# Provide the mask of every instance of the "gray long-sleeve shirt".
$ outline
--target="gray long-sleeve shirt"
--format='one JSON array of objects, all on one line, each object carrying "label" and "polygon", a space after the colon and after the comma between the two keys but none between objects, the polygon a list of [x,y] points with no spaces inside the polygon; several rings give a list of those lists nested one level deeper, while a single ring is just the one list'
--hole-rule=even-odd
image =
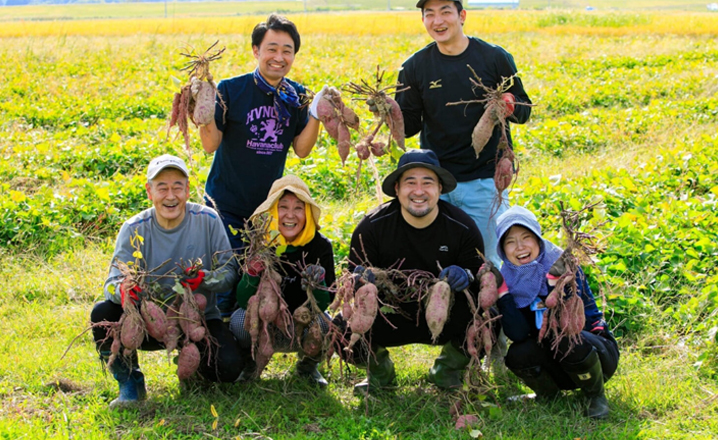
[{"label": "gray long-sleeve shirt", "polygon": [[[149,277],[149,281],[158,283],[166,297],[172,296],[176,277],[161,277],[161,275],[180,275],[180,269],[178,265],[181,261],[185,266],[191,261],[201,258],[203,263],[203,269],[209,272],[195,292],[203,294],[207,297],[207,306],[205,310],[205,319],[220,319],[220,314],[216,304],[216,293],[228,290],[237,282],[237,266],[229,241],[222,223],[216,211],[206,206],[187,202],[185,217],[180,225],[172,229],[164,229],[157,223],[154,208],[147,209],[127,220],[122,226],[118,235],[108,277],[104,285],[105,298],[119,304],[121,300],[119,286],[124,277],[114,263],[120,261],[125,263],[137,261],[144,270],[151,270],[163,265],[151,274],[158,277]],[[137,246],[143,257],[137,260],[133,253],[137,250],[132,245],[132,239],[136,236],[143,237]],[[217,282],[207,282],[208,279],[220,280]]]}]

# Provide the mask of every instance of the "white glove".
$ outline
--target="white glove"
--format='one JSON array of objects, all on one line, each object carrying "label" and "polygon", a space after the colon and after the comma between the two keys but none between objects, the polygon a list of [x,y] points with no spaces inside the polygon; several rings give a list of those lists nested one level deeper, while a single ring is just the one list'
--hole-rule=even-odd
[{"label": "white glove", "polygon": [[326,92],[328,91],[329,87],[325,84],[321,90],[315,95],[310,105],[309,112],[312,117],[316,119],[319,119],[317,111],[318,104]]}]

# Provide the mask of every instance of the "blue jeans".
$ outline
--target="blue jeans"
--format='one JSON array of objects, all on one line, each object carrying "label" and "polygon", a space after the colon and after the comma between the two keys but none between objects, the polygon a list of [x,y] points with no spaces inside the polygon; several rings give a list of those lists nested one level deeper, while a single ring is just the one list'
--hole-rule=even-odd
[{"label": "blue jeans", "polygon": [[508,209],[508,191],[503,191],[503,201],[492,217],[492,211],[496,210],[495,201],[497,193],[493,178],[486,178],[463,182],[459,182],[456,189],[449,193],[441,196],[442,199],[462,209],[474,220],[482,235],[485,251],[485,257],[497,267],[501,267],[502,262],[497,253],[496,218]]}]

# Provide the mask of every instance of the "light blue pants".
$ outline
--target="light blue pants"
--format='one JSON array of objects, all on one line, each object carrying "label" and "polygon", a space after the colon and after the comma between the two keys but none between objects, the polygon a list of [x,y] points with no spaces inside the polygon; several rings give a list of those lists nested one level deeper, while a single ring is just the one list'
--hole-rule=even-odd
[{"label": "light blue pants", "polygon": [[493,178],[487,178],[463,182],[459,182],[456,189],[449,193],[441,196],[442,199],[464,210],[475,222],[481,233],[483,239],[486,257],[497,267],[501,267],[502,262],[497,253],[496,218],[509,208],[508,201],[508,191],[503,191],[503,202],[492,217],[492,210],[496,210],[496,205],[495,197],[497,193]]}]

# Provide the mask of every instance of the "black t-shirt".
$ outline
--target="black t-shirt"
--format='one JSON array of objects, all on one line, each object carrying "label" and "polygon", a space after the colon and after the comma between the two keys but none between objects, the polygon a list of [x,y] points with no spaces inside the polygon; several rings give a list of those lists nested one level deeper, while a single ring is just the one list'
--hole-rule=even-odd
[{"label": "black t-shirt", "polygon": [[[283,278],[281,286],[283,296],[286,302],[290,312],[292,312],[307,300],[306,292],[301,288],[301,278],[299,272],[299,268],[307,265],[318,264],[325,269],[325,282],[326,286],[331,286],[335,280],[333,253],[331,242],[323,235],[317,232],[312,240],[305,245],[297,248],[293,248],[282,255],[281,262],[281,269],[280,273]],[[330,302],[334,297],[334,293],[330,292]]]},{"label": "black t-shirt", "polygon": [[[459,183],[482,178],[493,178],[495,170],[495,158],[501,130],[496,125],[492,136],[477,159],[471,144],[472,131],[484,112],[484,104],[477,103],[466,105],[446,106],[446,103],[484,99],[484,91],[477,88],[473,94],[470,79],[474,77],[467,65],[473,68],[485,86],[494,89],[505,78],[512,77],[517,71],[512,55],[502,48],[473,37],[469,37],[469,46],[462,54],[451,56],[442,54],[434,42],[414,54],[404,62],[397,81],[410,89],[395,95],[404,116],[406,136],[410,137],[420,132],[420,148],[435,150],[442,166],[452,173]],[[518,102],[531,103],[520,80],[517,76],[508,91],[512,93]],[[524,123],[529,119],[531,107],[516,105],[513,115],[508,119],[512,122]],[[509,123],[505,128],[510,139]]]},{"label": "black t-shirt", "polygon": [[[381,268],[392,268],[404,270],[415,269],[426,271],[438,276],[441,269],[455,264],[476,274],[483,261],[479,255],[484,252],[483,239],[474,221],[462,210],[442,200],[438,202],[439,215],[431,225],[422,229],[415,228],[404,220],[398,200],[394,199],[371,212],[359,223],[352,236],[350,252],[350,270],[359,265]],[[412,343],[431,343],[431,334],[417,302],[397,304],[407,316],[386,313],[386,318],[399,329],[394,329],[380,316],[376,317],[371,334],[372,342],[384,346],[394,346]],[[442,332],[439,344],[452,339],[463,341],[466,328],[472,316],[466,297],[462,292],[455,295],[449,321]],[[390,293],[379,291],[379,298],[391,303]],[[471,287],[473,292],[478,292],[476,281]]]}]

